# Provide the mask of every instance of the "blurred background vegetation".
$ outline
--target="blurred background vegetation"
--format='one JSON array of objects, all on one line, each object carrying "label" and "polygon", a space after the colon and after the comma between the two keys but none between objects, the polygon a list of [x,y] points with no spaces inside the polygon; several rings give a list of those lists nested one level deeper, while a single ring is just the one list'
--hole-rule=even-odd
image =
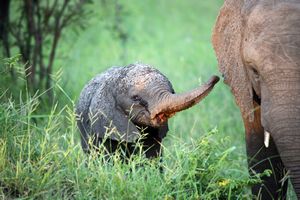
[{"label": "blurred background vegetation", "polygon": [[[136,62],[141,62],[152,65],[164,73],[172,82],[176,92],[181,92],[195,87],[205,81],[213,74],[220,75],[217,68],[217,64],[210,40],[212,30],[218,11],[222,4],[222,0],[215,0],[210,2],[184,1],[177,0],[173,1],[140,1],[134,0],[122,1],[118,0],[108,1],[46,1],[42,3],[30,0],[17,3],[6,0],[9,9],[7,25],[2,26],[2,48],[3,56],[1,69],[4,75],[2,79],[1,91],[11,90],[15,96],[19,96],[19,89],[26,87],[33,95],[38,90],[39,94],[47,92],[41,99],[50,109],[56,101],[62,106],[76,101],[83,86],[95,75],[112,66],[123,66]],[[202,132],[206,132],[215,127],[222,130],[222,134],[234,136],[233,144],[240,144],[235,142],[243,140],[243,130],[239,112],[227,87],[220,82],[210,96],[199,105],[189,110],[179,114],[171,120],[171,130],[182,138],[196,137]],[[18,60],[19,66],[11,65]],[[17,79],[26,79],[26,83]],[[186,132],[191,129],[188,137]],[[58,36],[54,35],[58,32]]]},{"label": "blurred background vegetation", "polygon": [[[208,79],[211,75],[216,74],[220,76],[210,39],[213,26],[223,1],[173,0],[123,0],[65,1],[51,0],[44,1],[30,0],[16,2],[5,0],[1,9],[0,31],[1,41],[1,65],[0,96],[1,100],[0,129],[0,198],[41,199],[93,199],[97,198],[108,199],[251,199],[247,186],[258,180],[248,177],[243,128],[240,114],[228,87],[220,82],[208,97],[198,105],[175,116],[169,122],[170,131],[163,144],[165,148],[164,164],[165,172],[162,176],[150,161],[136,159],[131,162],[129,167],[116,161],[115,166],[105,165],[93,157],[86,158],[80,148],[79,133],[75,126],[74,106],[82,88],[92,77],[112,66],[124,66],[138,61],[149,64],[158,69],[170,79],[176,92],[181,92],[195,87]],[[147,168],[138,168],[139,162],[148,162]]]}]

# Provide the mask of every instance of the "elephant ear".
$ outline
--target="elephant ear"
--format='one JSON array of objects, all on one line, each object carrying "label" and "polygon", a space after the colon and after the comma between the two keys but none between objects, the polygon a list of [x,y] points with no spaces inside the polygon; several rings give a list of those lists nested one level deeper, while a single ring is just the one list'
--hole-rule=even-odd
[{"label": "elephant ear", "polygon": [[247,120],[253,121],[254,115],[253,116],[252,89],[251,84],[248,78],[246,70],[242,60],[242,39],[244,27],[243,26],[243,15],[242,10],[245,0],[225,0],[223,7],[221,9],[214,28],[213,30],[212,41],[215,52],[218,60],[219,68],[224,78],[224,82],[230,86],[232,92],[235,97],[236,102],[240,108],[244,119],[249,119]]},{"label": "elephant ear", "polygon": [[117,105],[115,100],[113,96],[110,91],[103,93],[103,91],[98,90],[92,99],[90,106],[89,118],[91,122],[91,130],[92,134],[98,137],[103,138],[109,138],[113,140],[120,141],[132,142],[136,141],[140,134],[140,133],[136,127]]}]

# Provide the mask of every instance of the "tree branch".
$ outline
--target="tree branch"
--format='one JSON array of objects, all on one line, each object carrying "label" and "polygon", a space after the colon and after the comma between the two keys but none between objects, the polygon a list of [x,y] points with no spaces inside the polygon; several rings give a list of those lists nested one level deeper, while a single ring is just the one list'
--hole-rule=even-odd
[{"label": "tree branch", "polygon": [[67,5],[69,2],[69,0],[64,0],[64,1],[63,5],[61,9],[57,15],[55,15],[55,16],[54,35],[52,45],[47,68],[46,88],[46,90],[50,88],[51,86],[50,74],[52,73],[52,68],[56,51],[57,44],[59,40],[61,32],[62,27],[60,27],[60,21],[63,14],[65,10]]},{"label": "tree branch", "polygon": [[[3,52],[6,58],[7,56],[7,58],[11,57],[10,48],[10,44],[8,39],[9,13],[10,0],[4,0],[2,1],[2,5],[0,8],[0,40],[2,40],[3,46]],[[10,74],[13,80],[15,80],[15,75],[14,68],[10,68]]]},{"label": "tree branch", "polygon": [[36,88],[35,81],[34,76],[35,78],[36,64],[36,57],[34,54],[31,58],[31,44],[32,36],[34,36],[35,32],[35,25],[33,11],[34,13],[34,5],[32,0],[26,0],[25,3],[24,9],[26,14],[27,26],[28,34],[27,32],[26,42],[26,46],[25,48],[26,54],[24,58],[25,60],[26,58],[25,62],[28,61],[32,60],[32,63],[29,63],[29,67],[26,72],[26,77],[28,81],[29,82],[30,82],[29,86],[31,86],[33,90],[34,89]]}]

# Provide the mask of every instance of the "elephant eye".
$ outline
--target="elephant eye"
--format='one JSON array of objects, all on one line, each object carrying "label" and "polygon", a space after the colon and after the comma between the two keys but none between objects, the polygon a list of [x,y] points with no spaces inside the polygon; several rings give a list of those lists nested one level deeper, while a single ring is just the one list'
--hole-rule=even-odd
[{"label": "elephant eye", "polygon": [[256,69],[252,67],[252,72],[253,70],[254,74],[258,76],[259,75],[257,70]]},{"label": "elephant eye", "polygon": [[259,79],[259,74],[257,70],[253,68],[253,72],[255,80],[256,81],[260,80]]},{"label": "elephant eye", "polygon": [[148,102],[144,100],[139,96],[137,95],[135,95],[131,97],[132,100],[138,104],[146,108],[148,107]]},{"label": "elephant eye", "polygon": [[135,95],[130,98],[134,101],[141,101],[142,98],[137,95]]},{"label": "elephant eye", "polygon": [[256,67],[255,67],[251,65],[250,68],[251,72],[252,70],[252,74],[253,76],[255,81],[259,81],[259,76],[260,76],[258,71],[257,71]]}]

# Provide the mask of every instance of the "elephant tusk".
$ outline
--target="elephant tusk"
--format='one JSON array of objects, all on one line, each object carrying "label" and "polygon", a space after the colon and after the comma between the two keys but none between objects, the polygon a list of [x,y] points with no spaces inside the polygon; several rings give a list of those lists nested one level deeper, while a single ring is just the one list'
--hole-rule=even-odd
[{"label": "elephant tusk", "polygon": [[264,133],[264,144],[267,149],[269,147],[270,133],[266,131]]}]

